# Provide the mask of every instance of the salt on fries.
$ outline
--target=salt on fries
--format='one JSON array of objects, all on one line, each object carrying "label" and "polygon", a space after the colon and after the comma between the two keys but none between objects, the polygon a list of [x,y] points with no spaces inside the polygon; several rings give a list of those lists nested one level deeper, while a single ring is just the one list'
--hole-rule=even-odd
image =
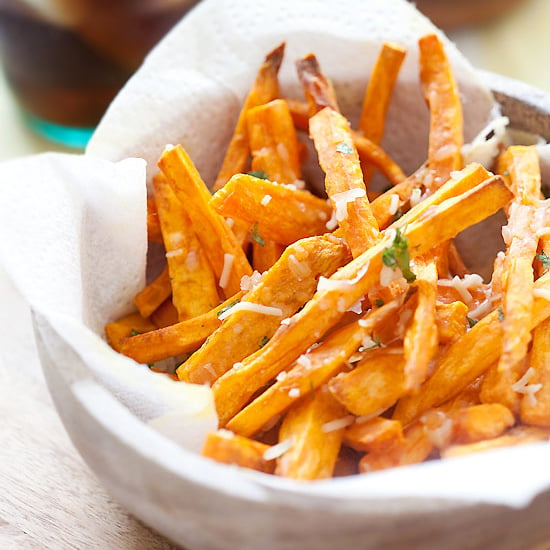
[{"label": "salt on fries", "polygon": [[[283,58],[284,44],[268,54],[248,95],[211,195],[182,146],[163,151],[148,208],[149,240],[165,244],[165,268],[135,299],[138,312],[106,326],[107,341],[118,351],[184,382],[212,385],[221,429],[208,435],[202,454],[215,460],[295,479],[309,480],[375,470],[498,447],[548,439],[550,432],[550,206],[542,197],[538,156],[534,147],[511,147],[500,155],[494,175],[478,164],[462,165],[462,112],[458,90],[442,42],[433,34],[419,40],[419,78],[431,119],[426,163],[408,177],[380,145],[386,114],[405,50],[397,44],[384,43],[366,91],[358,129],[353,129],[340,111],[333,86],[312,53],[296,61],[306,101],[280,97],[277,74]],[[452,241],[458,233],[502,209],[509,218],[502,230],[506,247],[494,260],[494,273],[489,283],[466,269]],[[303,141],[311,138],[324,175],[328,201],[312,194],[300,179],[305,148]],[[387,179],[390,187],[381,194],[370,188],[374,170]]]}]

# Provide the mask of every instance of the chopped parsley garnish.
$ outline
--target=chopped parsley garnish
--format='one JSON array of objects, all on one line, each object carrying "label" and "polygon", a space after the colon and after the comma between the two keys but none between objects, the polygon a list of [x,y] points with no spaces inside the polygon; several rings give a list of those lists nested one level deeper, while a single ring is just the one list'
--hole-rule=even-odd
[{"label": "chopped parsley garnish", "polygon": [[379,337],[375,336],[371,336],[371,339],[373,343],[369,346],[363,346],[359,347],[358,351],[361,352],[374,349],[381,348],[383,347],[382,343]]},{"label": "chopped parsley garnish", "polygon": [[336,151],[337,151],[344,154],[349,154],[353,153],[353,149],[348,143],[342,142],[336,146]]},{"label": "chopped parsley garnish", "polygon": [[401,230],[397,227],[395,237],[391,246],[385,249],[382,253],[382,260],[383,264],[393,269],[399,268],[409,284],[416,280],[416,275],[410,270],[410,256],[408,248],[408,239],[402,235]]},{"label": "chopped parsley garnish", "polygon": [[265,335],[264,335],[259,345],[259,348],[263,348],[268,342],[269,341],[269,337]]},{"label": "chopped parsley garnish", "polygon": [[474,327],[479,321],[468,316],[466,316],[467,321],[470,328]]},{"label": "chopped parsley garnish", "polygon": [[498,318],[500,322],[503,322],[505,319],[504,313],[502,307],[499,307],[498,310]]},{"label": "chopped parsley garnish", "polygon": [[381,307],[386,303],[382,299],[379,298],[375,300],[375,304],[377,307]]},{"label": "chopped parsley garnish", "polygon": [[130,334],[130,336],[136,336],[142,334],[142,333],[138,331],[133,328],[132,327]]},{"label": "chopped parsley garnish", "polygon": [[538,259],[542,264],[544,269],[550,269],[550,256],[549,256],[543,251],[542,253],[538,254],[536,254],[536,259]]},{"label": "chopped parsley garnish", "polygon": [[226,306],[221,309],[217,312],[217,317],[218,317],[236,305],[240,301],[237,299],[233,301]]},{"label": "chopped parsley garnish", "polygon": [[253,171],[247,172],[248,175],[261,179],[265,180],[269,179],[269,177],[267,173],[263,170],[257,170]]},{"label": "chopped parsley garnish", "polygon": [[263,237],[259,234],[258,229],[258,223],[256,222],[253,226],[251,230],[251,240],[261,246],[265,246],[265,241]]},{"label": "chopped parsley garnish", "polygon": [[147,364],[147,366],[150,370],[151,369],[155,367],[155,364],[154,363],[151,363]]}]

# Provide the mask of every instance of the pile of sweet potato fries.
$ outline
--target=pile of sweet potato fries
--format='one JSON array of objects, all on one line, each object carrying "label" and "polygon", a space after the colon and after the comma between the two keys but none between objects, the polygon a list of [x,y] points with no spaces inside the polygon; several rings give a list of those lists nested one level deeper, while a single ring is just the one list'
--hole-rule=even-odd
[{"label": "pile of sweet potato fries", "polygon": [[[212,459],[296,479],[309,480],[371,471],[502,446],[549,439],[550,431],[550,203],[542,195],[538,153],[533,146],[512,146],[501,152],[492,173],[477,163],[463,166],[462,108],[458,89],[442,44],[435,34],[419,39],[419,79],[431,118],[426,163],[407,176],[380,144],[391,97],[406,51],[397,44],[384,43],[370,77],[357,130],[340,112],[334,88],[312,53],[296,61],[306,101],[279,97],[278,71],[284,55],[284,43],[266,56],[242,108],[212,194],[182,146],[167,147],[160,158],[148,210],[148,239],[164,244],[166,261],[164,271],[135,297],[136,313],[106,326],[107,339],[114,349],[155,370],[164,359],[177,358],[174,380],[211,385],[219,418],[219,430],[207,436],[203,453]],[[508,220],[502,231],[505,249],[496,256],[490,282],[466,268],[452,239],[459,233],[503,208]],[[327,199],[313,195],[301,179],[307,139],[312,139],[325,179]],[[379,193],[370,188],[375,170],[388,180],[388,190]]]}]

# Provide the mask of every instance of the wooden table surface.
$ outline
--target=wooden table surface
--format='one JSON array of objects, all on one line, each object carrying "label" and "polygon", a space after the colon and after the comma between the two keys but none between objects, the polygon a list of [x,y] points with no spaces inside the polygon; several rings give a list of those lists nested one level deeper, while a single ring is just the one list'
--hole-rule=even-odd
[{"label": "wooden table surface", "polygon": [[[8,280],[0,270],[0,464],[0,550],[77,549],[163,550],[174,548],[166,539],[154,533],[123,510],[104,490],[73,447],[58,417],[47,390],[36,353],[29,313]],[[550,36],[546,28],[550,15],[550,3],[546,0],[530,0],[508,18],[472,32],[460,31],[453,36],[469,58],[478,66],[524,80],[534,85],[550,91],[550,65],[541,66],[540,56],[533,56],[533,51],[550,51]],[[0,160],[48,150],[63,150],[34,136],[22,124],[13,101],[0,74]],[[549,544],[541,546],[539,550],[550,550]]]}]

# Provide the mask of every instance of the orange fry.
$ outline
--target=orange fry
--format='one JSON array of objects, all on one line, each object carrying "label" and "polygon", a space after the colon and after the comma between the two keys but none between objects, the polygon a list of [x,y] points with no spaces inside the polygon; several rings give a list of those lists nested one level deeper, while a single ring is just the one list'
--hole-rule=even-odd
[{"label": "orange fry", "polygon": [[296,67],[299,79],[302,85],[308,106],[309,116],[311,117],[316,113],[326,107],[328,107],[338,112],[339,110],[335,92],[331,81],[322,72],[316,56],[310,53],[296,61]]},{"label": "orange fry", "polygon": [[[366,138],[377,145],[381,142],[384,130],[385,120],[394,86],[406,53],[405,49],[400,45],[389,42],[384,42],[378,56],[370,77],[368,85],[364,96],[362,109],[359,121],[359,129]],[[362,167],[365,183],[368,185],[373,173],[372,165],[363,161]]]},{"label": "orange fry", "polygon": [[216,211],[224,216],[233,216],[247,222],[251,225],[255,224],[257,234],[256,243],[260,239],[269,239],[281,244],[288,245],[302,238],[323,234],[327,232],[326,224],[331,214],[331,209],[325,201],[313,195],[309,191],[294,189],[283,185],[244,174],[239,174],[232,177],[230,181],[212,197],[210,204]]},{"label": "orange fry", "polygon": [[250,439],[239,436],[224,430],[218,430],[220,431],[208,433],[202,451],[202,455],[220,462],[224,463],[252,469],[266,473],[273,473],[275,465],[273,461],[266,460],[264,456],[270,446]]},{"label": "orange fry", "polygon": [[438,272],[432,256],[418,256],[415,260],[415,271],[416,277],[415,284],[418,289],[418,303],[410,326],[407,330],[404,339],[404,354],[406,362],[404,370],[405,382],[405,390],[410,391],[416,391],[427,376],[430,362],[437,352],[439,343],[437,326],[435,318]]},{"label": "orange fry", "polygon": [[467,320],[468,308],[462,301],[455,301],[450,303],[444,303],[436,304],[435,319],[440,343],[445,344],[452,343],[462,336],[466,331],[468,324]]},{"label": "orange fry", "polygon": [[[368,292],[371,287],[379,281],[383,251],[392,245],[393,238],[388,234],[385,238],[335,273],[330,279],[329,287],[319,290],[307,304],[284,325],[279,328],[268,343],[259,351],[244,360],[239,368],[230,370],[217,381],[213,388],[217,403],[223,402],[224,406],[236,413],[257,390],[274,378],[320,338],[326,331],[340,320],[344,313]],[[408,249],[414,256],[428,251],[441,242],[453,237],[464,229],[497,211],[509,200],[510,195],[501,178],[492,178],[458,197],[437,204],[441,194],[448,193],[444,187],[423,202],[433,205],[418,218],[407,226]]]},{"label": "orange fry", "polygon": [[138,362],[147,364],[156,361],[194,351],[220,326],[221,322],[218,317],[218,313],[225,307],[239,300],[243,293],[240,293],[205,314],[162,328],[141,334],[137,334],[127,338],[121,343],[120,352],[132,358]]},{"label": "orange fry", "polygon": [[155,330],[156,326],[149,320],[143,317],[138,313],[132,313],[116,321],[109,323],[105,326],[105,333],[107,341],[112,348],[120,352],[123,346],[123,342],[129,337],[135,334],[145,333],[149,331]]},{"label": "orange fry", "polygon": [[377,415],[391,407],[405,393],[404,358],[400,350],[389,349],[370,354],[364,359],[350,372],[339,374],[330,380],[328,386],[334,397],[351,413],[357,416],[364,416]]},{"label": "orange fry", "polygon": [[278,72],[284,56],[285,43],[283,43],[268,54],[260,68],[255,81],[245,101],[238,118],[236,126],[214,186],[214,191],[222,188],[232,175],[244,171],[250,153],[247,126],[247,114],[249,109],[269,102],[277,98],[279,94]]},{"label": "orange fry", "polygon": [[514,416],[507,407],[496,403],[491,404],[482,404],[469,407],[456,411],[452,415],[453,431],[452,442],[458,444],[471,443],[488,439],[492,439],[499,436],[509,428],[515,424]]},{"label": "orange fry", "polygon": [[325,108],[310,119],[310,134],[313,140],[319,156],[319,162],[325,174],[325,188],[335,211],[336,219],[340,225],[354,257],[356,257],[377,242],[379,235],[378,225],[372,213],[371,207],[367,197],[358,156],[353,141],[348,121],[333,109]]},{"label": "orange fry", "polygon": [[344,433],[344,443],[357,451],[370,452],[381,454],[389,454],[395,447],[404,444],[403,427],[399,421],[389,419],[381,417],[376,417],[369,420],[362,420],[358,418],[355,423],[348,427]]},{"label": "orange fry", "polygon": [[[363,318],[332,333],[320,345],[301,356],[286,373],[264,392],[232,418],[227,424],[227,428],[245,436],[252,436],[273,418],[285,411],[291,404],[307,393],[317,389],[343,368],[350,357],[366,338],[370,340],[368,345],[376,345],[370,339],[376,328],[401,306],[402,300],[396,300],[368,314]],[[221,426],[236,412],[227,407],[222,394],[215,394],[218,399],[216,403]]]},{"label": "orange fry", "polygon": [[163,243],[159,220],[158,219],[158,214],[155,202],[152,198],[147,198],[147,230],[148,240],[152,242]]},{"label": "orange fry", "polygon": [[428,160],[429,169],[433,177],[429,189],[436,189],[446,182],[452,172],[462,168],[463,123],[461,102],[458,88],[442,43],[434,33],[423,37],[419,40],[420,60],[420,79],[424,96],[430,110],[430,126]]},{"label": "orange fry", "polygon": [[275,473],[280,476],[302,480],[322,479],[332,477],[340,449],[346,420],[346,412],[325,388],[321,388],[313,396],[307,395],[288,412],[283,421],[279,433],[279,439],[280,443],[288,441],[290,446],[287,452],[278,458]]},{"label": "orange fry", "polygon": [[171,298],[167,298],[150,316],[151,321],[155,324],[157,328],[161,328],[175,324],[178,322],[178,315],[177,311],[173,305]]},{"label": "orange fry", "polygon": [[[423,385],[418,395],[406,396],[399,401],[395,410],[394,418],[401,420],[405,425],[430,408],[438,406],[456,395],[488,369],[490,365],[498,360],[503,337],[502,322],[499,318],[499,311],[495,310],[485,317],[474,326],[461,338],[451,346],[438,362],[432,375]],[[541,296],[536,296],[530,324],[530,330],[550,316],[550,300],[544,297],[550,289],[550,273],[536,281],[535,292],[542,291]]]},{"label": "orange fry", "polygon": [[168,267],[167,265],[158,276],[134,297],[134,303],[143,317],[148,317],[167,299],[172,295],[172,289]]},{"label": "orange fry", "polygon": [[206,344],[177,369],[177,374],[181,380],[196,383],[211,383],[247,356],[265,346],[285,318],[295,313],[314,294],[318,276],[329,276],[349,259],[349,251],[341,239],[329,235],[300,241],[288,247],[279,260],[263,277],[257,286],[247,294],[235,312],[230,314],[219,329],[215,332]]},{"label": "orange fry", "polygon": [[284,100],[277,99],[266,104],[250,109],[247,114],[248,132],[252,158],[251,167],[253,171],[263,171],[268,179],[281,183],[292,183],[301,178],[301,174],[298,143],[296,133],[288,107]]},{"label": "orange fry", "polygon": [[178,312],[178,317],[180,321],[203,314],[219,304],[217,286],[214,275],[192,226],[185,206],[178,198],[172,186],[161,173],[153,179],[153,187],[166,253],[166,258],[172,290],[172,301]]},{"label": "orange fry", "polygon": [[241,278],[245,275],[250,275],[252,270],[242,249],[222,216],[215,212],[209,203],[211,195],[188,155],[180,145],[164,152],[159,162],[159,166],[176,192],[179,198],[184,202],[190,219],[194,227],[201,228],[197,236],[218,280],[219,285],[224,291],[226,296],[231,296],[239,291]]}]

